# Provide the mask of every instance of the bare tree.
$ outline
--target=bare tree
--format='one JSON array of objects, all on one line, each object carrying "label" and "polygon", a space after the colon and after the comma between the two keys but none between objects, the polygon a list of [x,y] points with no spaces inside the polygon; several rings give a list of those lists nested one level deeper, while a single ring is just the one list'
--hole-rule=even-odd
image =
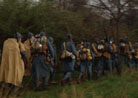
[{"label": "bare tree", "polygon": [[68,9],[71,5],[70,4],[70,0],[54,0],[55,5],[57,9],[61,10]]},{"label": "bare tree", "polygon": [[96,10],[102,14],[102,16],[108,19],[112,22],[115,22],[116,34],[115,33],[117,41],[118,42],[119,42],[120,36],[120,27],[119,29],[120,25],[120,22],[122,18],[128,11],[128,7],[129,3],[135,2],[138,0],[92,0],[91,6],[92,8],[96,8]]},{"label": "bare tree", "polygon": [[54,0],[57,8],[63,10],[61,9],[65,9],[73,11],[77,11],[82,9],[85,8],[85,4],[86,6],[89,0]]},{"label": "bare tree", "polygon": [[71,10],[72,9],[74,11],[76,11],[81,10],[82,12],[82,8],[83,9],[87,8],[84,6],[87,5],[87,4],[89,0],[70,0],[70,2],[72,6]]},{"label": "bare tree", "polygon": [[[120,26],[121,20],[124,15],[128,13],[129,7],[128,9],[129,4],[133,2],[137,2],[137,0],[92,0],[93,2],[91,3],[91,7],[96,8],[96,10],[98,10],[102,15],[104,17],[110,20],[110,22],[112,25],[114,21],[115,23],[116,32],[115,36],[116,34],[117,43],[119,46],[120,32],[121,34],[120,30]],[[118,55],[118,71],[120,75],[121,73],[120,69],[119,71],[120,61],[120,55]]]}]

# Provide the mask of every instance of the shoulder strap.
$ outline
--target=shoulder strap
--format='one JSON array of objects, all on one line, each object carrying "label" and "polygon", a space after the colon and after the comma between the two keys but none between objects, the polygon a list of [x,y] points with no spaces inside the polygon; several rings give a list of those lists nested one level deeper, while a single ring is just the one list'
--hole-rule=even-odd
[{"label": "shoulder strap", "polygon": [[66,50],[66,42],[63,43],[64,46],[64,50]]},{"label": "shoulder strap", "polygon": [[98,54],[97,48],[96,48],[94,43],[93,42],[92,46],[94,53]]}]

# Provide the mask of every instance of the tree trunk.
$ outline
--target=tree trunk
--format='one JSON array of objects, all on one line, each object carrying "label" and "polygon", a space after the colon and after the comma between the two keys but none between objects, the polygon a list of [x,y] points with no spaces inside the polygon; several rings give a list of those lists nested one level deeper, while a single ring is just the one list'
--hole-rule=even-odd
[{"label": "tree trunk", "polygon": [[[118,48],[119,48],[120,45],[120,27],[119,26],[120,26],[120,20],[118,20],[116,21],[116,37],[117,37],[117,46],[118,46]],[[120,52],[118,51],[118,65],[117,65],[117,70],[119,75],[120,74],[121,75],[122,71],[120,66]],[[119,50],[119,49],[118,49]]]}]

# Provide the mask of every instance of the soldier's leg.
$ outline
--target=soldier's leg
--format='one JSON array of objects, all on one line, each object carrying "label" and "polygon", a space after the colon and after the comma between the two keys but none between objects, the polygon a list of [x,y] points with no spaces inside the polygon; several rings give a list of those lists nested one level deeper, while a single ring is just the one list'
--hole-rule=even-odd
[{"label": "soldier's leg", "polygon": [[0,91],[2,91],[5,86],[5,83],[1,82],[0,85]]},{"label": "soldier's leg", "polygon": [[70,80],[71,79],[71,75],[72,73],[71,72],[67,72],[64,76],[63,80],[66,81],[66,80]]},{"label": "soldier's leg", "polygon": [[51,83],[55,84],[56,82],[54,78],[55,76],[55,72],[54,67],[52,67],[51,72],[51,76],[50,77]]},{"label": "soldier's leg", "polygon": [[19,89],[20,88],[14,85],[9,86],[11,87],[11,90],[8,96],[14,98],[16,98],[18,94]]},{"label": "soldier's leg", "polygon": [[79,75],[78,81],[79,79],[79,81],[82,80],[83,74],[83,72],[80,72]]},{"label": "soldier's leg", "polygon": [[117,69],[118,63],[118,54],[116,52],[115,57],[115,62],[114,60],[115,64],[115,66],[117,73],[118,71],[118,67]]},{"label": "soldier's leg", "polygon": [[119,66],[120,70],[119,68],[121,74],[122,73],[123,73],[125,67],[126,61],[126,56],[122,55],[120,55],[120,68]]},{"label": "soldier's leg", "polygon": [[72,76],[71,78],[72,72],[66,72],[65,74],[64,72],[64,76],[62,80],[61,81],[61,85],[63,85],[64,87],[65,83],[65,82],[69,82],[69,84],[71,84]]},{"label": "soldier's leg", "polygon": [[136,57],[135,59],[135,67],[137,71],[138,69],[138,59]]},{"label": "soldier's leg", "polygon": [[2,98],[4,87],[5,89],[5,83],[0,83],[0,98]]},{"label": "soldier's leg", "polygon": [[115,56],[116,55],[112,54],[112,60],[111,58],[112,62],[112,71],[114,72],[116,64],[115,63]]},{"label": "soldier's leg", "polygon": [[86,61],[84,62],[85,61],[82,62],[81,60],[80,65],[80,70],[79,79],[77,80],[81,81],[83,79],[84,75],[85,71],[86,73],[87,62]]},{"label": "soldier's leg", "polygon": [[50,72],[48,72],[46,77],[44,77],[43,84],[42,86],[44,87],[41,87],[45,89],[47,87],[49,79],[50,79]]},{"label": "soldier's leg", "polygon": [[111,59],[112,66],[112,70],[114,73],[115,67],[115,60],[113,59]]},{"label": "soldier's leg", "polygon": [[108,72],[108,59],[104,57],[103,56],[102,66],[103,66],[102,70],[102,74],[105,75],[105,72]]},{"label": "soldier's leg", "polygon": [[12,84],[6,83],[5,82],[5,86],[3,92],[2,98],[6,98],[10,95],[11,95],[12,90],[14,86]]},{"label": "soldier's leg", "polygon": [[50,80],[53,81],[54,79],[54,69],[51,65],[50,67]]},{"label": "soldier's leg", "polygon": [[128,58],[128,66],[131,73],[133,65],[132,63],[132,59],[130,58]]},{"label": "soldier's leg", "polygon": [[40,85],[40,79],[38,78],[34,78],[35,89],[36,91],[40,89],[39,87]]},{"label": "soldier's leg", "polygon": [[97,77],[100,77],[102,75],[103,69],[103,58],[101,56],[99,59],[98,57],[97,66],[98,70],[97,75]]},{"label": "soldier's leg", "polygon": [[119,62],[120,64],[118,66],[118,72],[121,74],[123,70],[123,63],[124,65],[123,57],[124,56],[120,55]]},{"label": "soldier's leg", "polygon": [[90,60],[88,67],[87,68],[88,80],[92,80],[92,62]]},{"label": "soldier's leg", "polygon": [[108,69],[109,74],[112,74],[112,63],[111,59],[107,59],[107,63]]}]

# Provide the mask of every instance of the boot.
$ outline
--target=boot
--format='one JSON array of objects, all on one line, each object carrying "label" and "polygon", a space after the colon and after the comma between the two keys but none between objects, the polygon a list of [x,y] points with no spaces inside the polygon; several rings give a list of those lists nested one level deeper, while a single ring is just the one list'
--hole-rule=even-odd
[{"label": "boot", "polygon": [[0,98],[2,98],[3,92],[3,87],[1,87],[0,90]]},{"label": "boot", "polygon": [[8,87],[4,88],[2,96],[2,98],[8,98],[9,95],[11,91],[11,87]]},{"label": "boot", "polygon": [[8,93],[8,98],[17,98],[18,93],[19,89],[19,87],[14,86],[11,90],[9,94]]}]

